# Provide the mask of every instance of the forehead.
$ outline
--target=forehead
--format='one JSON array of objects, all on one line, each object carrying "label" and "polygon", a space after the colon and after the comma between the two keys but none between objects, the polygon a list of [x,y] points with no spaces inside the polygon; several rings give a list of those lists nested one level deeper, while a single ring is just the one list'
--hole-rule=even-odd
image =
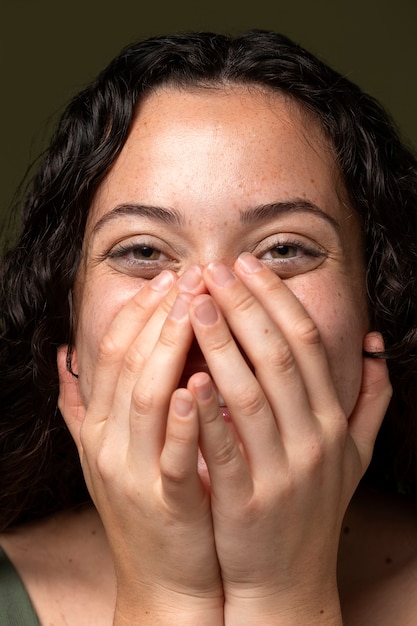
[{"label": "forehead", "polygon": [[243,86],[186,90],[173,88],[162,88],[147,96],[139,107],[127,140],[118,158],[100,186],[92,204],[89,221],[93,223],[116,204],[132,202],[165,206],[183,211],[191,210],[202,215],[221,205],[230,212],[234,207],[240,209],[271,201],[271,194],[280,199],[306,198],[330,211],[341,210],[340,196],[342,188],[332,149],[315,120],[295,102],[281,94]]}]

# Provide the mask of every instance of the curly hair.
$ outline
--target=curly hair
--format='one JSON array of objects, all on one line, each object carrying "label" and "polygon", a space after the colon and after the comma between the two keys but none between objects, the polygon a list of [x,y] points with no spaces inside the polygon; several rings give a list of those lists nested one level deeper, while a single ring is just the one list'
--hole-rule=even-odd
[{"label": "curly hair", "polygon": [[403,141],[388,114],[373,98],[286,36],[268,31],[252,30],[234,37],[212,33],[188,33],[154,37],[125,48],[89,86],[73,98],[67,107],[32,182],[23,205],[23,228],[18,242],[4,256],[0,280],[0,381],[0,528],[4,528],[88,501],[76,448],[57,407],[58,381],[56,348],[72,341],[71,291],[79,263],[88,210],[95,191],[123,147],[140,100],[160,85],[173,85],[179,88],[215,88],[235,84],[251,85],[284,93],[315,117],[334,148],[336,159],[349,200],[363,220],[371,327],[384,335],[394,395],[375,447],[375,453],[366,478],[381,487],[415,494],[417,481],[417,265],[417,170],[415,156]]}]

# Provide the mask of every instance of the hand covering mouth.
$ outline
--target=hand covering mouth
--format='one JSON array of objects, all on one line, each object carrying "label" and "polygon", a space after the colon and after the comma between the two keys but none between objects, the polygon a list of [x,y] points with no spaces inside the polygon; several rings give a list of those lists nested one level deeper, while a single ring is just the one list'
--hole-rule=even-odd
[{"label": "hand covering mouth", "polygon": [[[184,369],[179,381],[178,387],[186,388],[189,378],[194,374],[198,372],[206,372],[211,378],[217,393],[219,407],[223,409],[222,412],[224,418],[227,422],[231,420],[229,412],[224,399],[211,375],[208,365],[196,339],[194,339],[188,354]],[[242,355],[252,372],[254,372],[254,368],[245,354],[237,341],[235,341]]]},{"label": "hand covering mouth", "polygon": [[[194,340],[190,349],[184,369],[178,384],[178,387],[187,387],[188,381],[192,375],[198,372],[205,372],[212,378],[210,371],[203,354],[196,340]],[[225,407],[225,402],[222,396],[218,390],[214,380],[212,379],[212,381],[217,392],[218,403],[220,407]]]}]

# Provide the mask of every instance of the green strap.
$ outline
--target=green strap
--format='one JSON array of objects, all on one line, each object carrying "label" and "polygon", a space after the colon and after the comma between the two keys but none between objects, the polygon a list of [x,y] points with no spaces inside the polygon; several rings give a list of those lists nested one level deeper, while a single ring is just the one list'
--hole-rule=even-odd
[{"label": "green strap", "polygon": [[28,594],[18,573],[8,558],[4,551],[0,548],[0,626],[41,626]]}]

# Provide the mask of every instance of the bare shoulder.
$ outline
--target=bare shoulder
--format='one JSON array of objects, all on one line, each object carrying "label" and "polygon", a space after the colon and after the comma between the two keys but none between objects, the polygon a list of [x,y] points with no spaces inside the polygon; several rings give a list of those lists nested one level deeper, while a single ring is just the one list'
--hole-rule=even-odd
[{"label": "bare shoulder", "polygon": [[359,626],[377,622],[379,626],[398,624],[405,626],[417,624],[417,503],[396,495],[387,494],[362,487],[355,496],[348,510],[342,531],[339,556],[339,585],[345,624]]},{"label": "bare shoulder", "polygon": [[[106,540],[100,520],[93,508],[89,507],[78,511],[63,513],[0,535],[0,544],[17,570],[28,592],[41,623],[51,623],[55,625],[80,626],[94,623],[111,624],[115,597],[114,571]],[[97,622],[99,614],[102,618]]]}]

